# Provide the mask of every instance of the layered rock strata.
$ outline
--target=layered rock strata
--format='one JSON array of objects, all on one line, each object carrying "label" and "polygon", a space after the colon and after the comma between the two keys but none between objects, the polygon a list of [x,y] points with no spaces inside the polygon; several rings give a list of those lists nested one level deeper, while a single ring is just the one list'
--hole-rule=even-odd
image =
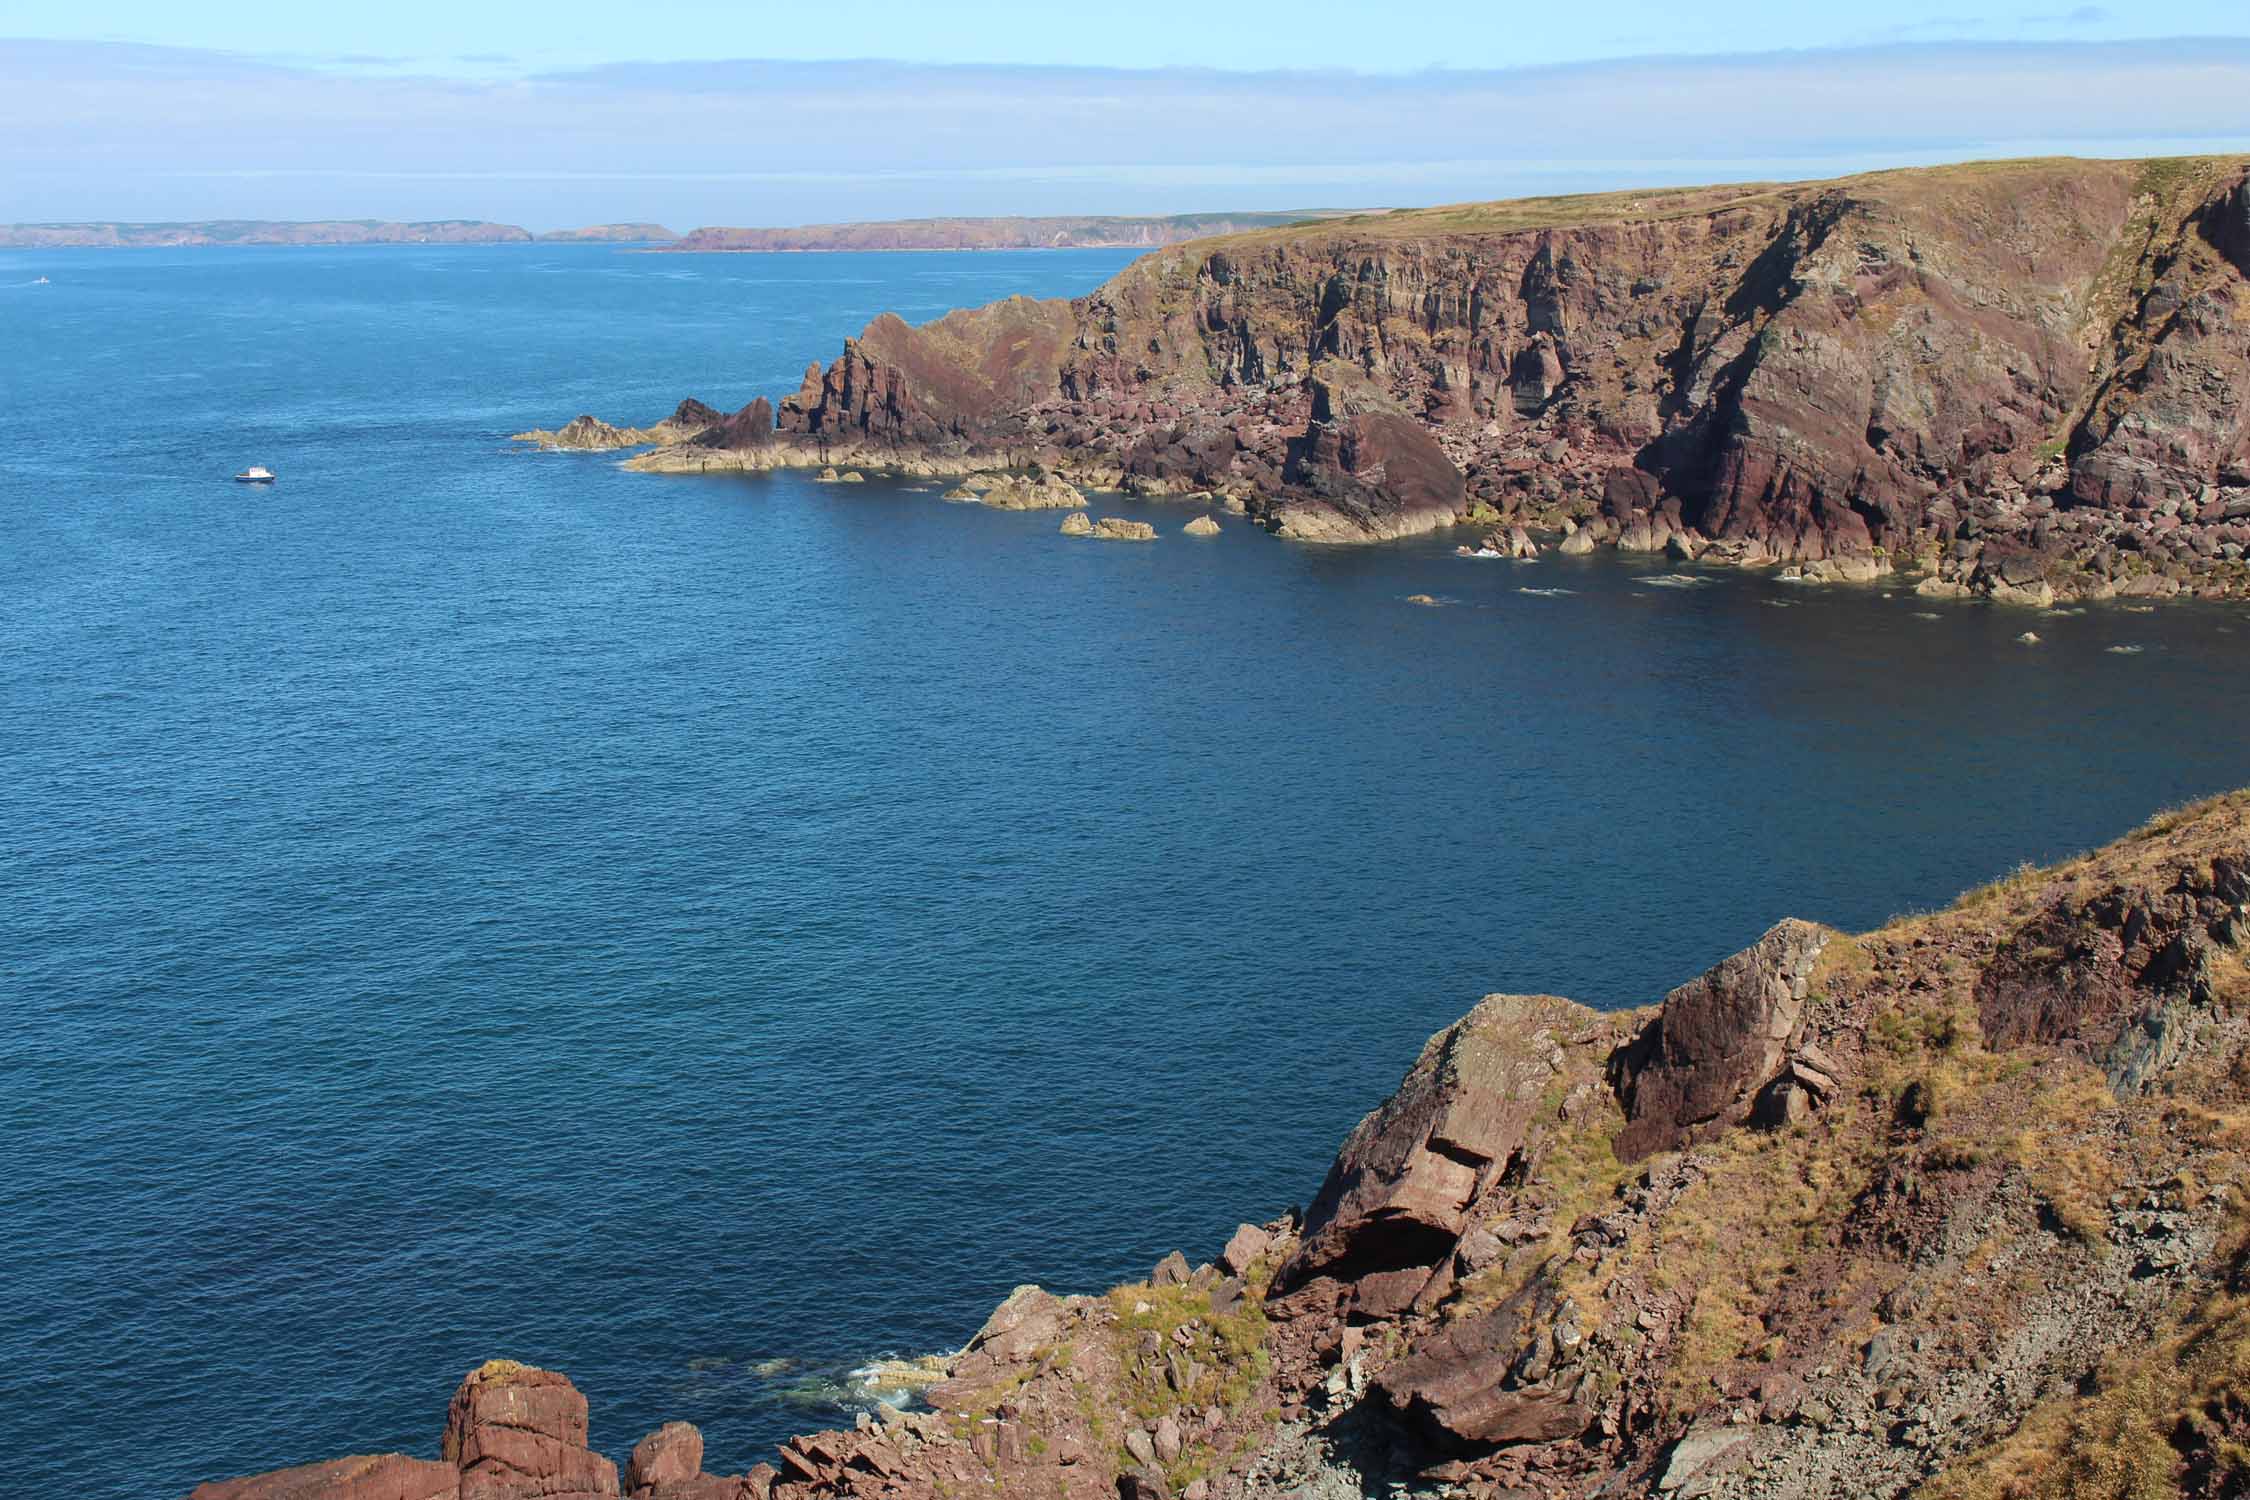
[{"label": "layered rock strata", "polygon": [[2250,187],[2241,158],[2137,162],[2024,161],[1879,173],[1825,183],[1661,191],[1398,212],[1234,235],[1158,250],[1077,301],[1008,300],[914,327],[886,314],[774,408],[771,433],[715,429],[642,455],[634,465],[665,472],[846,462],[930,475],[1037,464],[1085,487],[1229,498],[1278,534],[1323,542],[1374,541],[1458,523],[1513,525],[1568,550],[1682,551],[1708,564],[1796,565],[1809,583],[1911,571],[1927,590],[2037,604],[2065,598],[2250,592]]},{"label": "layered rock strata", "polygon": [[1142,1281],[1089,1297],[1019,1287],[960,1352],[937,1362],[922,1408],[863,1417],[855,1429],[799,1437],[745,1475],[709,1476],[694,1429],[670,1423],[635,1447],[623,1477],[588,1447],[584,1403],[560,1376],[499,1362],[470,1374],[449,1410],[439,1462],[386,1454],[203,1486],[194,1500],[454,1500],[473,1495],[634,1496],[647,1500],[926,1500],[971,1494],[1248,1500],[1310,1495],[1888,1497],[2243,1494],[2250,1475],[2250,792],[2171,814],[2099,853],[1974,891],[1950,908],[1856,936],[1790,920],[1646,1010],[1605,1014],[1553,996],[1491,996],[1431,1040],[1394,1095],[1350,1133],[1306,1214],[1238,1228],[1208,1264],[1171,1254]]}]

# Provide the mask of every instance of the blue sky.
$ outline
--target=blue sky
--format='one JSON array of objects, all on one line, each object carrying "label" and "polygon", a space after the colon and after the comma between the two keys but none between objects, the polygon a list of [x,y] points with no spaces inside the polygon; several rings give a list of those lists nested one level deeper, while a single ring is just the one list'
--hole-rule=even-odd
[{"label": "blue sky", "polygon": [[1824,175],[1876,165],[2051,152],[2104,155],[2250,150],[2250,4],[2171,0],[2128,5],[1905,3],[1854,9],[1754,0],[1697,7],[1615,0],[1571,4],[1222,4],[1145,0],[1123,9],[1006,2],[965,8],[875,0],[823,6],[392,1],[378,8],[255,3],[189,6],[109,0],[97,12],[0,0],[0,219],[487,216],[541,227],[613,219],[765,224],[932,213],[1140,212],[1421,203],[1642,184]]},{"label": "blue sky", "polygon": [[1213,0],[1133,0],[1123,5],[1071,5],[1049,0],[998,0],[951,5],[922,0],[851,0],[847,3],[766,5],[690,0],[468,0],[312,5],[299,0],[182,4],[177,0],[105,0],[94,16],[77,6],[7,0],[0,4],[0,36],[137,42],[283,56],[324,64],[488,76],[634,60],[765,58],[800,61],[868,57],[924,62],[1223,69],[1334,68],[1404,71],[1438,67],[1491,69],[1657,53],[1760,52],[1940,40],[2085,40],[2250,34],[2250,9],[2239,0],[2125,0],[2104,6],[2047,0],[1984,7],[1969,0],[1897,0],[1865,6],[1829,6],[1797,0],[1730,0],[1712,5],[1666,0],[1582,0],[1564,5],[1493,0],[1419,0],[1412,4],[1303,0],[1282,4]]}]

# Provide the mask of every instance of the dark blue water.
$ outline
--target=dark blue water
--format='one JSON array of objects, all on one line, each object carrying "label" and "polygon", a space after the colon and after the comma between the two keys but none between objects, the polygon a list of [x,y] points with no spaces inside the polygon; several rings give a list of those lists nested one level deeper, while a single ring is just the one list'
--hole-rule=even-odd
[{"label": "dark blue water", "polygon": [[[873,1353],[954,1347],[1015,1282],[1093,1289],[1310,1195],[1340,1134],[1394,1082],[1423,1037],[1490,989],[1550,989],[1607,1005],[1643,1003],[1790,913],[1858,926],[2116,834],[2163,804],[2250,780],[2249,618],[2215,608],[2042,617],[1730,576],[1692,588],[1620,561],[1467,562],[1438,540],[1334,552],[1228,529],[1208,544],[1178,537],[1186,509],[1106,500],[1166,532],[1154,547],[1065,541],[1052,514],[993,513],[896,485],[627,475],[608,458],[511,452],[505,433],[586,410],[646,420],[690,391],[724,406],[783,389],[871,315],[1089,288],[1121,261],[1109,254],[690,258],[531,248],[0,255],[0,1158],[0,1448],[22,1493],[160,1497],[203,1478],[357,1450],[432,1451],[451,1384],[497,1354],[566,1368],[593,1398],[596,1443],[618,1451],[665,1417],[703,1424],[714,1469],[741,1469],[790,1431],[834,1420],[832,1377]],[[225,482],[254,461],[281,471],[270,493]]]}]

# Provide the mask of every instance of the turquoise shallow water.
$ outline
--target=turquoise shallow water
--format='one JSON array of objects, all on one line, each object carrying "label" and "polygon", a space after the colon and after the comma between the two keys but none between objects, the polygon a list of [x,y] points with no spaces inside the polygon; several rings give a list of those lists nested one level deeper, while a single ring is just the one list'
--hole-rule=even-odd
[{"label": "turquoise shallow water", "polygon": [[[1596,559],[1471,563],[1435,539],[1345,552],[1285,545],[1231,523],[1215,542],[1178,537],[1185,508],[1105,500],[1166,533],[1154,547],[1065,542],[1052,514],[987,513],[903,484],[626,475],[609,458],[512,452],[504,434],[585,411],[647,420],[690,392],[724,406],[785,390],[871,315],[1091,288],[1120,255],[689,257],[527,248],[0,255],[0,632],[0,1288],[0,1444],[24,1493],[163,1496],[215,1475],[391,1446],[431,1453],[453,1381],[494,1354],[563,1367],[592,1397],[596,1444],[617,1452],[666,1417],[703,1425],[713,1468],[740,1470],[790,1431],[836,1419],[834,1378],[868,1355],[953,1347],[1017,1281],[1089,1290],[1310,1196],[1341,1133],[1394,1082],[1425,1035],[1495,988],[1640,1004],[1790,913],[1859,926],[2118,833],[2162,804],[2250,780],[2241,610],[2108,608],[2038,620],[1982,609]],[[265,493],[225,482],[253,461],[284,476]]]}]

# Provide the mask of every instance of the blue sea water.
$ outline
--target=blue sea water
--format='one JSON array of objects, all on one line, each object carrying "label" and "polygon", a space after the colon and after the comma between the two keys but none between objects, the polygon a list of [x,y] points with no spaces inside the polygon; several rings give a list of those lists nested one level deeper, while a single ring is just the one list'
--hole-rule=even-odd
[{"label": "blue sea water", "polygon": [[[1499,988],[1644,1004],[1786,914],[1867,926],[2008,869],[2106,840],[2165,804],[2250,780],[2243,610],[2105,607],[2046,617],[1610,559],[1467,562],[1442,538],[1342,551],[1280,543],[1233,521],[1210,543],[1177,535],[1191,509],[1107,497],[1096,509],[1155,521],[1153,547],[1066,541],[1054,517],[942,504],[930,485],[629,475],[609,457],[519,452],[505,434],[586,411],[647,421],[690,392],[723,406],[786,390],[870,316],[1090,289],[1125,259],[1108,253],[694,257],[539,247],[0,254],[0,1137],[0,1446],[20,1493],[161,1497],[202,1479],[360,1450],[430,1453],[458,1375],[496,1355],[564,1368],[592,1398],[596,1445],[617,1453],[665,1418],[701,1424],[713,1470],[740,1471],[788,1433],[839,1420],[837,1379],[867,1356],[955,1347],[1016,1282],[1093,1290],[1309,1197],[1343,1131],[1388,1090],[1427,1034]],[[227,482],[251,462],[280,471],[271,491]]]}]

